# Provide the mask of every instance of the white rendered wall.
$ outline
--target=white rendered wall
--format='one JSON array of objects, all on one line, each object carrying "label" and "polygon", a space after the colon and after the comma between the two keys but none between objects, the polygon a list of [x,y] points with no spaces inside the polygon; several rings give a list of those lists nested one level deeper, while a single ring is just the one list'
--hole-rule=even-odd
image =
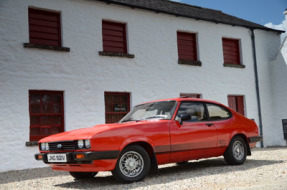
[{"label": "white rendered wall", "polygon": [[[271,146],[286,145],[286,144],[283,138],[282,119],[278,121],[278,117],[275,117],[278,113],[276,109],[276,102],[280,101],[278,95],[278,91],[273,88],[274,82],[273,78],[276,77],[272,71],[273,69],[277,70],[276,75],[282,75],[284,72],[284,70],[278,70],[279,68],[278,66],[275,67],[270,63],[274,58],[278,52],[280,45],[280,34],[273,33],[264,31],[256,30],[255,32],[257,56],[258,71],[259,79],[259,84],[261,100],[261,108],[262,114],[263,128],[264,146]],[[287,101],[282,101],[280,106],[287,105]],[[277,79],[275,83],[279,82],[280,86],[283,84]],[[286,86],[282,88],[286,90]]]},{"label": "white rendered wall", "polygon": [[[42,163],[35,161],[33,155],[38,152],[37,147],[26,147],[24,142],[29,141],[29,129],[28,90],[64,90],[65,118],[65,131],[91,126],[105,122],[104,91],[125,92],[131,92],[131,105],[150,100],[175,97],[179,97],[179,93],[201,93],[203,98],[215,100],[227,105],[227,95],[245,95],[246,114],[247,118],[254,118],[258,124],[258,117],[250,33],[248,29],[244,28],[212,23],[173,16],[90,1],[50,0],[2,0],[0,4],[0,85],[1,89],[0,94],[0,150],[2,154],[1,171],[47,166]],[[43,8],[61,11],[62,23],[62,36],[63,46],[72,48],[69,53],[27,48],[23,48],[23,43],[29,42],[28,23],[28,6]],[[99,56],[98,52],[102,50],[102,31],[101,27],[102,19],[107,19],[127,23],[128,47],[128,52],[135,55],[134,59],[115,57]],[[177,30],[198,33],[198,45],[199,59],[202,63],[202,67],[178,65],[177,44],[176,34]],[[222,37],[240,39],[244,69],[223,67]],[[273,130],[271,126],[272,116],[269,112],[271,105],[266,105],[266,114],[264,111],[264,121],[269,125],[265,125],[264,133],[268,134],[269,130]],[[269,51],[268,47],[276,42],[268,41],[266,49],[258,49],[258,59],[265,59],[264,55]],[[277,38],[273,33],[261,32],[257,41],[264,41],[266,36],[270,36],[270,39]],[[267,60],[262,65],[260,79],[268,77]],[[265,92],[264,98],[270,98],[269,81],[267,86],[263,80],[261,90]],[[267,135],[271,140],[265,140],[265,145],[276,143],[277,136]]]},{"label": "white rendered wall", "polygon": [[[271,72],[272,86],[274,108],[274,125],[273,123],[274,128],[277,128],[282,131],[283,130],[282,125],[282,119],[287,119],[287,84],[287,41],[285,41],[277,55],[275,60],[271,63]],[[284,140],[283,133],[278,133],[277,136],[277,141],[280,141],[280,145],[284,146],[285,145],[286,147],[286,140]],[[276,143],[279,144],[279,142]]]}]

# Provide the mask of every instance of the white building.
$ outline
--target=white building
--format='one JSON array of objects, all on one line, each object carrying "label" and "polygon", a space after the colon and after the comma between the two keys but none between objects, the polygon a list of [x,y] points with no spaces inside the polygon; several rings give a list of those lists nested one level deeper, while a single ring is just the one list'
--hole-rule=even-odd
[{"label": "white building", "polygon": [[[272,96],[275,97],[272,99],[273,109],[273,115],[274,127],[279,128],[281,127],[283,122],[284,123],[284,128],[285,132],[284,134],[285,140],[287,137],[287,119],[286,115],[287,101],[287,51],[287,37],[285,37],[285,38],[279,49],[277,53],[270,63],[270,74],[272,82],[271,85]],[[287,8],[284,13],[285,15],[285,24],[287,24]],[[273,134],[272,133],[265,138],[270,138]],[[277,133],[278,137],[281,134]],[[286,120],[282,121],[282,119]],[[287,28],[287,26],[284,27]]]},{"label": "white building", "polygon": [[[230,106],[250,118],[254,118],[263,132],[264,146],[285,146],[286,142],[283,136],[282,119],[287,119],[286,81],[286,58],[278,54],[281,32],[228,15],[218,11],[161,0],[150,1],[118,0],[37,0],[2,0],[0,4],[0,108],[0,151],[2,155],[0,171],[21,169],[46,166],[42,163],[35,161],[33,157],[38,151],[36,143],[40,138],[58,132],[91,126],[102,123],[118,121],[132,106],[145,101],[179,96],[182,94],[215,100]],[[252,32],[256,38],[253,47]],[[258,76],[258,86],[256,82],[256,72]],[[276,61],[272,61],[277,54]],[[256,62],[258,70],[254,68]]]}]

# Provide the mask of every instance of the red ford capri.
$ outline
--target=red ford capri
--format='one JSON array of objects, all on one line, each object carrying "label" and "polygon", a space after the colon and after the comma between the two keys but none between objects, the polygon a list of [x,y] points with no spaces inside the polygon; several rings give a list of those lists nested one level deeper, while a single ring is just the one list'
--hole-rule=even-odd
[{"label": "red ford capri", "polygon": [[97,125],[93,127],[80,129],[61,133],[49,136],[40,140],[39,145],[40,153],[35,155],[36,160],[43,160],[44,163],[51,165],[53,170],[57,170],[68,171],[74,178],[79,179],[93,178],[99,171],[112,171],[113,176],[119,181],[127,183],[143,180],[151,170],[155,170],[161,164],[185,162],[189,160],[222,156],[228,164],[235,165],[239,165],[245,162],[247,155],[251,155],[251,149],[255,147],[256,142],[263,140],[259,135],[256,123],[231,109],[217,102],[203,99],[179,98],[175,98],[148,102],[137,105],[118,123],[112,124]]}]

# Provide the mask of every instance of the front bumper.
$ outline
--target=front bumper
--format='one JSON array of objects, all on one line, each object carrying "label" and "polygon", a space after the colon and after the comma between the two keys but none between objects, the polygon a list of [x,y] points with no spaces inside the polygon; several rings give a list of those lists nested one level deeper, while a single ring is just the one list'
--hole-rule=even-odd
[{"label": "front bumper", "polygon": [[[35,154],[35,159],[38,160],[43,160],[44,163],[49,164],[91,164],[94,160],[98,160],[115,159],[118,157],[119,151],[100,151],[98,152],[55,152],[45,153]],[[67,162],[63,163],[55,162],[48,162],[48,154],[65,154],[67,159]]]}]

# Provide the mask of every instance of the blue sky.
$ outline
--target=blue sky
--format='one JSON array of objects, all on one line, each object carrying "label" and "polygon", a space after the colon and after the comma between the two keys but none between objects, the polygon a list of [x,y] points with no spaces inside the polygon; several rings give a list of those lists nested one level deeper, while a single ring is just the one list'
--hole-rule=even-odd
[{"label": "blue sky", "polygon": [[247,20],[263,25],[269,23],[269,28],[275,25],[279,25],[279,29],[285,17],[283,13],[287,7],[287,0],[172,0],[175,1],[184,3],[212,9],[220,10],[225,13]]}]

